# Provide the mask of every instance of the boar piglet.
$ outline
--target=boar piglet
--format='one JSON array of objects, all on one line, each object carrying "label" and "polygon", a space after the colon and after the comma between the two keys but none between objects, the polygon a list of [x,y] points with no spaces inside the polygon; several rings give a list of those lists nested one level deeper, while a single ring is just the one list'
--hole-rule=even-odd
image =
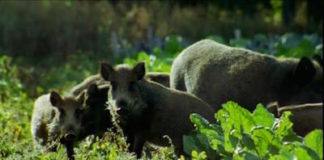
[{"label": "boar piglet", "polygon": [[188,118],[191,113],[197,113],[211,121],[213,121],[214,110],[209,105],[198,98],[187,93],[170,89],[158,83],[150,81],[145,79],[145,65],[142,61],[138,63],[132,68],[125,65],[119,65],[114,68],[108,63],[102,62],[100,72],[103,79],[110,82],[112,88],[109,91],[108,98],[111,105],[117,108],[120,120],[120,124],[127,133],[127,138],[130,143],[130,150],[136,153],[137,157],[140,157],[144,143],[147,141],[157,145],[165,146],[169,145],[168,139],[164,137],[165,135],[170,138],[175,149],[175,152],[178,156],[183,153],[183,135],[187,134],[195,128]]},{"label": "boar piglet", "polygon": [[45,150],[56,150],[57,145],[55,142],[59,141],[66,146],[69,159],[73,159],[73,143],[78,137],[81,126],[82,107],[83,105],[85,94],[80,94],[77,98],[71,97],[62,97],[55,91],[51,91],[50,94],[42,95],[35,101],[34,106],[31,124],[31,131],[34,142],[35,147],[39,147]]},{"label": "boar piglet", "polygon": [[82,118],[82,130],[80,138],[81,139],[85,138],[86,136],[93,135],[100,137],[102,137],[107,129],[112,127],[114,125],[112,125],[110,113],[108,109],[107,110],[107,105],[109,85],[102,85],[98,86],[97,84],[91,84],[86,91],[87,95],[87,97],[85,101],[85,109]]}]

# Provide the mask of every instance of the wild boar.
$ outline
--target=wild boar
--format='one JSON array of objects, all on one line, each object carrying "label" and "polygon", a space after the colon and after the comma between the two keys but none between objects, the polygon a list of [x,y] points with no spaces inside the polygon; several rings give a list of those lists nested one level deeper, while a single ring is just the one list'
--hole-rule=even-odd
[{"label": "wild boar", "polygon": [[158,72],[150,72],[145,75],[145,79],[155,82],[156,82],[166,87],[170,87],[170,83],[169,85],[170,81],[169,75],[168,73]]},{"label": "wild boar", "polygon": [[85,108],[83,112],[81,123],[82,125],[82,129],[80,137],[80,139],[84,139],[86,137],[90,135],[94,135],[99,137],[103,136],[105,131],[113,126],[111,119],[110,113],[107,107],[108,94],[109,86],[107,84],[99,86],[96,84],[91,84],[86,91],[87,95],[87,97],[85,101]]},{"label": "wild boar", "polygon": [[[117,131],[117,127],[114,123],[111,114],[112,114],[109,109],[107,105],[108,101],[108,92],[110,88],[111,88],[109,84],[106,84],[98,86],[97,84],[91,84],[86,91],[87,95],[87,97],[85,101],[85,109],[84,109],[81,122],[82,126],[82,130],[79,137],[80,139],[78,140],[83,140],[84,138],[88,136],[93,135],[96,137],[102,138],[103,137],[105,132],[112,129],[113,131]],[[119,129],[123,129],[123,134],[128,137],[128,129],[126,125]],[[130,143],[129,139],[127,139],[127,142]],[[120,127],[122,126],[117,126]]]},{"label": "wild boar", "polygon": [[[76,96],[80,94],[81,92],[85,90],[92,84],[103,85],[108,83],[104,81],[99,74],[98,74],[87,77],[83,82],[82,80],[82,82],[71,89],[71,95]],[[169,87],[169,74],[167,73],[154,72],[150,72],[144,77],[147,79],[161,84],[167,87]]]},{"label": "wild boar", "polygon": [[66,146],[69,158],[73,160],[73,143],[78,137],[81,126],[81,122],[82,108],[84,100],[85,94],[81,94],[77,98],[71,97],[62,97],[55,91],[51,91],[50,94],[42,95],[35,101],[34,106],[31,124],[31,131],[35,146],[38,146],[46,150],[51,149],[56,150],[56,143],[52,146],[47,146],[51,143],[59,141]]},{"label": "wild boar", "polygon": [[177,155],[183,154],[183,143],[182,138],[184,134],[187,134],[195,128],[188,118],[191,113],[197,113],[205,117],[210,121],[213,121],[214,110],[209,105],[193,95],[183,92],[170,89],[158,83],[150,81],[145,79],[145,65],[142,61],[138,63],[132,68],[125,65],[119,65],[114,68],[110,64],[103,62],[101,64],[100,73],[103,79],[109,82],[112,87],[108,95],[109,102],[112,106],[117,108],[121,126],[127,130],[128,138],[131,143],[131,150],[136,153],[137,157],[141,156],[143,146],[146,141],[163,146],[169,145],[168,139],[164,138],[165,135],[169,136],[175,149]]},{"label": "wild boar", "polygon": [[272,105],[268,106],[268,109],[271,110],[274,115],[279,118],[285,111],[290,111],[292,114],[291,118],[290,118],[293,123],[293,129],[298,135],[303,136],[304,136],[311,131],[315,129],[323,129],[323,103],[311,103],[295,105],[283,106],[279,106],[278,104],[272,103]]},{"label": "wild boar", "polygon": [[81,83],[75,86],[71,89],[71,95],[76,96],[78,95],[83,91],[87,89],[88,89],[91,84],[102,85],[107,83],[101,78],[99,74],[95,74],[97,75],[92,75],[83,80]]},{"label": "wild boar", "polygon": [[273,101],[278,101],[280,105],[285,105],[316,102],[322,102],[322,67],[316,61],[304,57],[300,59],[290,58],[282,59],[278,59],[272,56],[262,54],[245,49],[226,46],[211,40],[201,40],[183,50],[173,62],[170,77],[170,88],[181,90],[195,95],[211,105],[218,111],[222,104],[230,100],[235,101],[241,105],[252,111],[259,102],[266,104]]}]

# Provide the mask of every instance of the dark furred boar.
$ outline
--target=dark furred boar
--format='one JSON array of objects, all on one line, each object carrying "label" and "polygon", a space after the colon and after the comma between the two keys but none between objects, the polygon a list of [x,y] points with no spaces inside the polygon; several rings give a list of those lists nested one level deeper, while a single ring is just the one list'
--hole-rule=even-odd
[{"label": "dark furred boar", "polygon": [[150,72],[145,75],[145,79],[155,82],[156,82],[166,87],[170,87],[170,78],[168,73],[156,72]]},{"label": "dark furred boar", "polygon": [[213,121],[214,110],[209,105],[198,98],[185,92],[178,91],[170,89],[158,83],[144,79],[145,73],[145,64],[141,62],[136,64],[135,67],[131,68],[125,65],[118,65],[114,69],[112,65],[102,62],[100,71],[102,78],[110,82],[112,88],[109,92],[109,101],[112,106],[117,108],[121,123],[122,128],[127,128],[128,138],[131,143],[131,150],[133,151],[140,157],[144,143],[147,141],[155,144],[164,146],[169,144],[167,139],[162,136],[166,135],[170,137],[175,148],[176,155],[183,154],[183,143],[182,138],[184,134],[187,134],[195,128],[188,118],[191,113],[197,113],[211,121]]},{"label": "dark furred boar", "polygon": [[[105,132],[109,129],[113,129],[113,131],[116,131],[116,127],[113,122],[111,114],[108,107],[107,108],[108,92],[111,86],[108,84],[106,84],[98,86],[97,84],[91,84],[86,91],[87,95],[87,97],[85,101],[85,107],[83,113],[81,122],[82,126],[82,129],[79,137],[81,141],[82,140],[86,137],[92,135],[97,136],[101,139],[103,137]],[[128,138],[128,130],[126,125],[125,127],[121,128],[123,130],[124,136],[125,134]],[[129,139],[127,139],[128,144],[129,143]]]},{"label": "dark furred boar", "polygon": [[105,131],[113,126],[111,120],[110,112],[107,108],[108,93],[109,87],[107,84],[99,86],[96,85],[98,84],[91,84],[86,91],[87,93],[87,97],[85,101],[85,107],[84,112],[82,118],[82,130],[80,138],[81,139],[85,138],[86,136],[93,135],[101,137],[103,136]]},{"label": "dark furred boar", "polygon": [[226,46],[210,40],[202,40],[184,49],[173,62],[170,77],[170,87],[191,93],[197,96],[218,110],[224,102],[231,100],[236,102],[250,110],[254,109],[256,104],[260,102],[264,104],[274,101],[278,101],[280,105],[285,105],[307,103],[322,102],[322,84],[323,79],[321,66],[314,60],[313,61],[307,58],[295,59],[291,58],[283,59],[278,59],[272,56],[261,54],[245,49]]},{"label": "dark furred boar", "polygon": [[[97,84],[91,84],[87,90],[86,89],[87,97],[85,101],[85,108],[83,112],[82,121],[82,130],[80,134],[80,140],[81,140],[90,135],[98,136],[99,138],[103,137],[104,133],[109,129],[114,129],[116,132],[115,128],[116,129],[112,121],[112,117],[108,107],[107,106],[108,96],[108,92],[110,88],[110,84],[106,84],[98,86]],[[128,130],[129,130],[126,125],[121,128],[123,130],[124,136],[125,134],[128,138]],[[127,139],[127,142],[130,143],[130,139]]]},{"label": "dark furred boar", "polygon": [[[85,94],[81,94],[77,98],[71,97],[61,97],[56,91],[51,91],[50,94],[40,96],[34,103],[34,107],[31,124],[31,131],[35,146],[39,146],[47,150],[49,144],[58,140],[62,143],[67,147],[68,157],[73,160],[73,142],[78,138],[81,125],[82,107],[83,105]],[[53,149],[56,149],[56,145],[50,147]]]},{"label": "dark furred boar", "polygon": [[98,75],[93,75],[88,77],[79,84],[72,88],[71,91],[71,95],[76,96],[78,95],[83,91],[87,89],[88,89],[91,84],[102,85],[107,83],[100,77],[100,75],[96,74]]},{"label": "dark furred boar", "polygon": [[[83,82],[82,80],[82,82],[71,89],[71,95],[76,96],[80,94],[81,92],[85,90],[92,84],[103,85],[108,83],[104,81],[99,74],[98,74],[87,77]],[[150,72],[144,77],[148,80],[150,80],[161,84],[167,87],[169,87],[169,74],[167,73],[154,72]]]},{"label": "dark furred boar", "polygon": [[275,115],[275,116],[279,118],[285,111],[290,111],[292,114],[291,118],[290,118],[293,123],[293,129],[298,135],[303,136],[304,136],[311,131],[315,129],[323,129],[323,103],[311,103],[295,105],[285,106],[278,106],[280,105],[274,103],[270,106],[268,106],[268,109],[272,111]]}]

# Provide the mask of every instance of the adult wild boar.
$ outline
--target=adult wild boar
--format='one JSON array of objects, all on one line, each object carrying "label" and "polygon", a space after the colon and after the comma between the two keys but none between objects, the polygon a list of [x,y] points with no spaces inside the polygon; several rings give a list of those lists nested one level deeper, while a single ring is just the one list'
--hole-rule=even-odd
[{"label": "adult wild boar", "polygon": [[322,101],[322,68],[318,63],[307,58],[296,59],[292,58],[282,59],[278,59],[272,56],[262,54],[245,49],[226,46],[210,40],[202,40],[184,49],[173,62],[170,77],[170,88],[177,89],[191,93],[197,96],[218,110],[222,104],[230,100],[236,101],[236,102],[250,110],[254,109],[256,104],[260,102],[264,104],[274,101],[278,101],[280,105],[287,105]]},{"label": "adult wild boar", "polygon": [[137,157],[141,157],[142,147],[146,141],[162,146],[169,145],[168,139],[163,137],[166,135],[170,137],[174,146],[176,154],[178,155],[183,153],[183,145],[182,138],[184,134],[187,134],[195,128],[188,118],[191,113],[197,113],[211,121],[213,121],[214,110],[209,105],[198,98],[185,92],[178,91],[170,89],[158,83],[144,79],[145,73],[145,64],[141,62],[138,63],[132,68],[125,65],[118,65],[114,69],[112,65],[102,62],[100,72],[102,77],[111,84],[112,89],[109,92],[109,102],[112,106],[117,108],[122,128],[126,128],[126,132],[128,133],[128,138],[131,143],[131,150],[136,153]]},{"label": "adult wild boar", "polygon": [[284,106],[280,106],[274,103],[270,106],[268,106],[268,109],[271,110],[274,115],[279,118],[285,111],[288,111],[292,113],[291,120],[292,123],[293,121],[293,129],[298,135],[303,136],[304,136],[311,131],[315,129],[323,129],[323,103],[311,103],[295,105]]},{"label": "adult wild boar", "polygon": [[[81,126],[82,107],[84,100],[85,94],[81,94],[77,98],[71,97],[62,97],[55,91],[51,91],[50,94],[42,95],[35,101],[34,106],[31,124],[31,131],[34,142],[35,147],[39,146],[40,147],[46,150],[51,149],[56,149],[56,145],[55,142],[59,141],[66,146],[69,159],[73,159],[73,143],[78,137]],[[55,144],[52,146],[48,146],[52,143]]]},{"label": "adult wild boar", "polygon": [[[108,83],[104,81],[99,74],[97,74],[88,77],[79,84],[77,85],[71,89],[71,93],[73,96],[77,96],[78,95],[83,91],[85,90],[92,84],[103,85]],[[146,75],[145,76],[146,79],[149,80],[159,83],[167,87],[169,87],[169,75],[168,73],[158,72],[151,72]]]}]

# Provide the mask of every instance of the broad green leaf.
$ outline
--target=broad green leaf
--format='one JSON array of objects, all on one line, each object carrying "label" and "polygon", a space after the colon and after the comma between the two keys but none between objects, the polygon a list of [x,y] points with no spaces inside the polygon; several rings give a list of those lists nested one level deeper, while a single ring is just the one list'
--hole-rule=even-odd
[{"label": "broad green leaf", "polygon": [[196,151],[200,153],[203,152],[207,153],[209,158],[214,159],[218,156],[217,152],[211,148],[208,140],[206,136],[202,134],[196,133],[198,132],[194,132],[190,134],[192,135],[184,136],[183,135],[184,152],[189,155],[194,151]]},{"label": "broad green leaf", "polygon": [[183,140],[184,152],[188,155],[190,155],[191,154],[193,150],[199,150],[198,146],[195,143],[195,137],[192,135],[185,135],[183,136]]},{"label": "broad green leaf", "polygon": [[[251,128],[256,124],[254,123],[252,115],[247,109],[240,107],[237,103],[230,101],[223,105],[223,109],[228,112],[228,116],[229,116],[227,120],[230,125],[234,126],[234,128],[237,132],[235,133],[241,133],[242,129],[245,132],[250,132]],[[225,123],[227,122],[222,122]]]},{"label": "broad green leaf", "polygon": [[252,138],[251,135],[244,133],[243,132],[243,137],[242,142],[241,142],[243,146],[245,146],[247,150],[252,151],[254,152],[256,149],[256,147]]},{"label": "broad green leaf", "polygon": [[278,149],[280,146],[280,145],[278,141],[272,131],[266,127],[261,128],[255,129],[252,132],[252,138],[254,142],[254,143],[257,147],[256,146],[256,150],[259,156],[264,158],[268,158],[269,154],[276,154],[278,151],[277,147]]},{"label": "broad green leaf", "polygon": [[257,126],[258,125],[268,127],[272,127],[275,121],[275,119],[274,115],[269,112],[268,111],[262,104],[258,104],[256,108],[253,113],[253,119]]},{"label": "broad green leaf", "polygon": [[233,160],[258,160],[261,158],[259,157],[255,154],[248,151],[244,151],[237,153],[236,151],[233,156]]},{"label": "broad green leaf", "polygon": [[305,136],[304,141],[305,145],[310,148],[315,152],[317,153],[317,155],[321,158],[319,159],[323,159],[323,131],[318,129],[316,129]]},{"label": "broad green leaf", "polygon": [[[190,120],[194,123],[196,127],[198,132],[203,134],[197,134],[196,137],[202,142],[205,137],[206,136],[208,141],[205,141],[204,144],[206,145],[210,145],[212,149],[217,150],[218,150],[222,153],[224,153],[224,149],[219,145],[223,145],[224,141],[223,135],[220,126],[216,124],[210,125],[209,122],[198,114],[195,113],[190,115]],[[203,137],[200,135],[202,135],[206,135]]]},{"label": "broad green leaf", "polygon": [[190,118],[190,120],[195,126],[196,127],[199,129],[197,130],[208,127],[209,125],[209,124],[208,120],[207,120],[200,115],[196,113],[192,113],[194,114],[191,114],[189,118]]},{"label": "broad green leaf", "polygon": [[307,150],[307,148],[299,146],[297,148],[297,145],[294,149],[295,151],[295,155],[297,159],[308,160],[320,160],[318,156],[315,154],[309,153]]},{"label": "broad green leaf", "polygon": [[278,140],[283,140],[283,139],[291,134],[292,134],[293,130],[292,132],[292,126],[293,126],[292,122],[291,122],[289,117],[291,116],[291,112],[287,111],[283,113],[279,120],[275,129],[275,135],[280,139]]}]

